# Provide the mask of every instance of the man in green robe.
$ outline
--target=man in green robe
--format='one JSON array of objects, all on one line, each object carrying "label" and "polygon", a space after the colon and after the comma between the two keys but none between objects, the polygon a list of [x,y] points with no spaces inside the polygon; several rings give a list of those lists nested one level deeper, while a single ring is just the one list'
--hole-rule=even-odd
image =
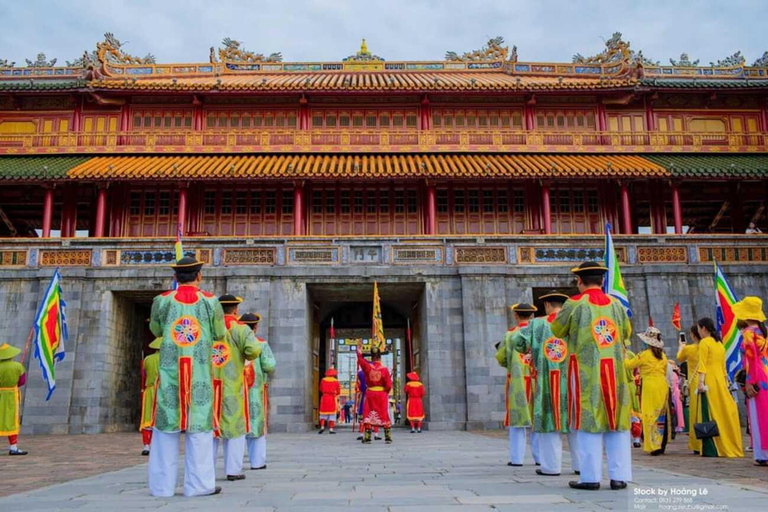
[{"label": "man in green robe", "polygon": [[250,327],[238,321],[238,308],[243,299],[230,294],[225,294],[218,298],[223,309],[227,334],[226,339],[214,343],[212,350],[214,408],[214,424],[218,426],[214,431],[213,454],[214,466],[218,451],[219,438],[223,440],[223,447],[226,478],[230,481],[246,479],[242,469],[246,443],[245,437],[248,431],[250,422],[248,393],[244,378],[245,362],[258,358],[261,350]]},{"label": "man in green robe", "polygon": [[577,431],[580,477],[579,481],[569,482],[572,489],[599,490],[602,477],[602,453],[605,446],[612,489],[623,489],[631,478],[630,418],[631,400],[624,364],[625,341],[631,336],[631,325],[625,309],[618,301],[605,294],[601,288],[607,268],[595,262],[586,262],[571,270],[576,275],[579,294],[566,301],[551,325],[552,334],[566,341],[569,353],[568,370],[569,396],[574,396],[570,413],[570,428]]},{"label": "man in green robe", "polygon": [[214,295],[200,290],[202,264],[191,257],[184,257],[173,265],[178,288],[155,297],[152,308],[150,328],[154,335],[163,338],[159,358],[159,381],[157,393],[154,430],[149,460],[149,489],[152,496],[169,497],[174,495],[178,473],[179,444],[181,433],[185,432],[185,471],[183,492],[185,496],[195,496],[217,494],[222,490],[216,486],[212,452],[214,422],[211,350],[214,342],[224,340],[227,334],[222,308]]},{"label": "man in green robe", "polygon": [[9,437],[9,456],[26,456],[28,452],[18,448],[17,441],[20,428],[20,396],[19,387],[24,385],[26,381],[25,367],[20,363],[12,360],[21,351],[5,342],[0,347],[0,435]]},{"label": "man in green robe", "polygon": [[[517,325],[508,331],[503,342],[497,346],[496,358],[499,365],[507,369],[507,378],[505,394],[506,400],[506,414],[504,424],[509,430],[509,466],[522,466],[525,454],[526,432],[531,426],[531,411],[530,407],[531,391],[530,357],[517,351],[514,344],[513,336],[517,330],[526,326],[537,309],[526,303],[519,303],[511,306],[514,318]],[[538,453],[536,441],[532,433],[531,438],[531,451],[535,462],[538,463]]]},{"label": "man in green robe", "polygon": [[568,353],[566,343],[553,335],[550,326],[568,296],[554,290],[540,297],[544,304],[546,316],[532,319],[529,324],[513,333],[515,348],[518,352],[531,355],[531,372],[533,376],[533,423],[532,430],[537,433],[541,469],[535,470],[538,475],[555,476],[561,474],[562,444],[561,433],[568,433],[567,412],[567,385],[565,363]]},{"label": "man in green robe", "polygon": [[156,389],[159,372],[159,349],[163,341],[163,337],[158,337],[147,346],[152,352],[143,359],[141,367],[141,396],[142,404],[140,426],[143,442],[143,450],[141,454],[144,456],[149,456],[152,436],[154,420]]},{"label": "man in green robe", "polygon": [[[267,447],[266,438],[268,423],[268,387],[267,378],[275,369],[276,361],[269,345],[265,340],[257,336],[256,339],[262,349],[260,356],[246,365],[246,379],[249,390],[250,429],[246,436],[251,470],[257,470],[266,469],[266,451]],[[254,335],[257,331],[261,318],[259,314],[250,313],[242,316],[240,321],[253,329]]]}]

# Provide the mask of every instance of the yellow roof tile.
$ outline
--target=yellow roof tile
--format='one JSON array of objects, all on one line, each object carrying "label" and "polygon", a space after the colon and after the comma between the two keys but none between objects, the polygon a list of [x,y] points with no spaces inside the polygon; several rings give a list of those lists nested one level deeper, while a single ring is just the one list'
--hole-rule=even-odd
[{"label": "yellow roof tile", "polygon": [[640,156],[628,155],[550,155],[528,154],[466,154],[446,155],[440,154],[400,155],[290,155],[121,156],[107,156],[95,157],[70,169],[67,174],[68,179],[89,180],[161,180],[184,179],[220,180],[265,179],[329,179],[456,178],[460,179],[481,178],[495,179],[508,178],[665,177],[670,173],[659,165]]}]

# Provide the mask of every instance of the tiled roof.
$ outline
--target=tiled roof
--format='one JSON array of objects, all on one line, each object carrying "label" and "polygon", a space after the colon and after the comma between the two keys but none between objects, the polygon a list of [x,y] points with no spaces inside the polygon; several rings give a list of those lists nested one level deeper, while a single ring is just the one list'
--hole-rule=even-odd
[{"label": "tiled roof", "polygon": [[768,155],[678,155],[656,154],[644,154],[644,158],[661,166],[668,170],[673,177],[699,178],[712,177],[768,178]]},{"label": "tiled roof", "polygon": [[683,78],[644,78],[639,80],[639,84],[645,86],[661,88],[715,88],[734,89],[757,88],[768,88],[768,80],[762,79],[705,79]]},{"label": "tiled roof", "polygon": [[438,155],[296,155],[198,156],[111,156],[95,157],[70,170],[67,175],[71,179],[101,180],[112,179],[135,180],[202,179],[244,179],[251,178],[284,179],[308,178],[319,179],[444,178],[550,178],[620,177],[663,177],[669,175],[662,167],[637,156],[622,155]]},{"label": "tiled roof", "polygon": [[5,156],[0,158],[0,180],[58,180],[67,178],[67,172],[78,165],[84,163],[92,157],[86,156]]},{"label": "tiled roof", "polygon": [[26,91],[49,90],[72,90],[82,88],[86,86],[87,82],[79,79],[75,80],[50,80],[31,78],[27,80],[16,79],[6,80],[0,79],[0,91]]},{"label": "tiled roof", "polygon": [[304,72],[298,73],[264,73],[245,75],[226,75],[219,77],[138,78],[134,80],[119,78],[104,79],[93,82],[94,88],[142,90],[219,91],[330,91],[336,90],[355,91],[394,91],[398,90],[427,91],[497,91],[575,89],[603,89],[629,87],[635,84],[636,80],[541,76],[513,76],[503,72],[463,72],[365,72],[343,73]]}]

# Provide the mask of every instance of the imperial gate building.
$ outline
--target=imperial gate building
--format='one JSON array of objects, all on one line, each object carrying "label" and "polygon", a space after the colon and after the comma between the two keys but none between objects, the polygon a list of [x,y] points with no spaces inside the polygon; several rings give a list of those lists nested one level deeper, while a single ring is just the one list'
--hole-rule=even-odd
[{"label": "imperial gate building", "polygon": [[62,269],[70,335],[66,359],[57,366],[57,389],[49,403],[33,360],[24,413],[25,432],[72,433],[129,430],[138,427],[140,361],[149,336],[145,323],[153,297],[170,287],[174,236],[179,225],[186,251],[204,261],[204,289],[243,296],[243,310],[262,314],[259,334],[269,340],[279,364],[270,386],[270,427],[274,432],[310,429],[317,413],[317,381],[331,361],[329,328],[333,317],[337,338],[361,337],[370,326],[373,281],[379,282],[386,336],[401,350],[400,371],[419,370],[425,383],[428,429],[495,428],[503,421],[504,371],[496,365],[493,346],[510,326],[510,303],[536,300],[543,291],[574,286],[569,269],[575,262],[601,258],[606,223],[611,223],[638,331],[652,316],[670,346],[676,337],[670,322],[674,304],[680,302],[684,324],[713,313],[713,260],[721,263],[737,294],[768,296],[768,244],[762,234],[744,234],[750,221],[766,231],[765,201],[768,194],[768,53],[749,67],[739,55],[703,68],[685,59],[668,66],[646,60],[616,34],[596,56],[557,63],[524,62],[497,37],[481,49],[435,61],[388,62],[363,48],[343,61],[284,63],[280,54],[256,55],[230,39],[203,64],[162,64],[129,55],[110,33],[95,51],[61,68],[41,57],[22,68],[0,60],[0,340],[22,347],[53,268]]}]

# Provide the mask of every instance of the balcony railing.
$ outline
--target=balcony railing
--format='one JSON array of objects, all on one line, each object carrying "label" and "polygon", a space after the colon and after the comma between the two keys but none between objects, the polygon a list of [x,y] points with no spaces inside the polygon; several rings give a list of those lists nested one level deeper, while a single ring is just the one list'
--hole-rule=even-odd
[{"label": "balcony railing", "polygon": [[741,134],[676,132],[584,132],[497,130],[442,130],[424,131],[412,130],[324,129],[306,131],[297,130],[166,131],[144,132],[29,134],[0,134],[0,154],[157,153],[192,153],[207,152],[230,153],[271,152],[406,152],[590,152],[594,153],[625,152],[768,152],[768,133]]}]

